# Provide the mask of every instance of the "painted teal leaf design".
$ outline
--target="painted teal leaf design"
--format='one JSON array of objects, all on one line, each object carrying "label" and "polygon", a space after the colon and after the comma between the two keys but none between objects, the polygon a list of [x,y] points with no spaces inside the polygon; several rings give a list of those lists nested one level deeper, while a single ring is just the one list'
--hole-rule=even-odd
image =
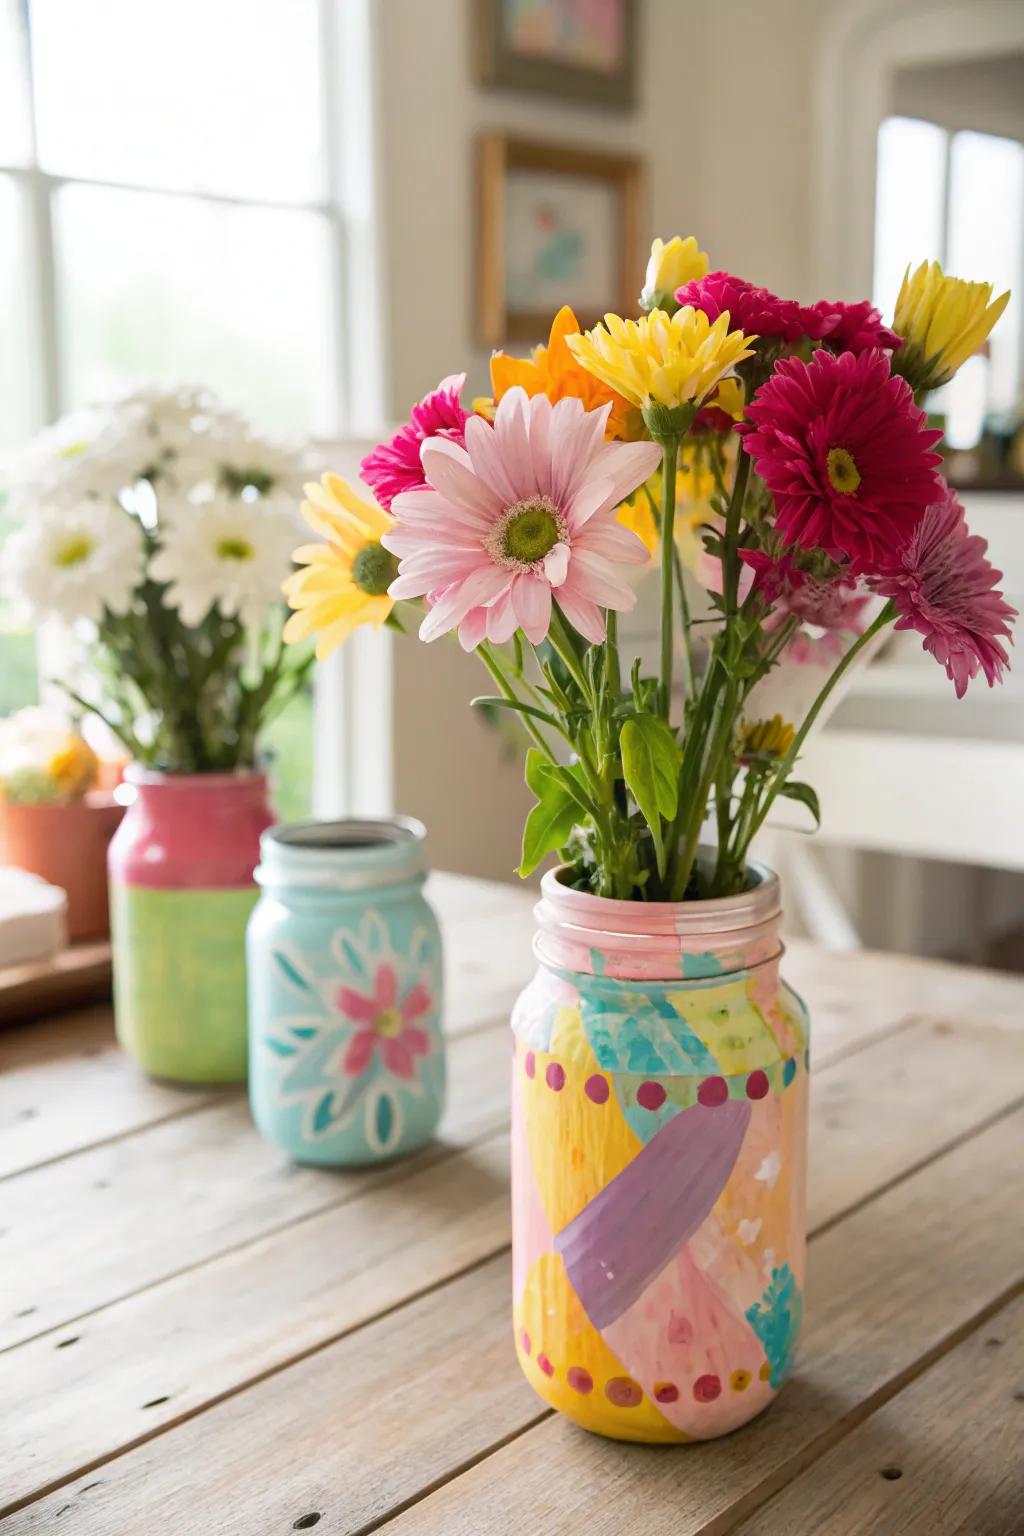
[{"label": "painted teal leaf design", "polygon": [[283,1057],[291,1056],[297,1054],[298,1047],[287,1042],[268,1036],[265,1040],[266,1046],[277,1055]]},{"label": "painted teal leaf design", "polygon": [[365,975],[365,966],[361,954],[350,938],[342,933],[339,937],[343,952],[348,962],[359,975]]},{"label": "painted teal leaf design", "polygon": [[775,1390],[781,1385],[793,1366],[797,1339],[803,1317],[803,1298],[788,1263],[773,1270],[770,1283],[760,1302],[750,1307],[745,1315],[764,1349],[770,1369],[770,1384]]},{"label": "painted teal leaf design", "polygon": [[389,1144],[395,1124],[394,1108],[390,1096],[383,1091],[378,1098],[375,1111],[376,1125],[376,1131],[381,1146],[386,1148]]},{"label": "painted teal leaf design", "polygon": [[325,1131],[337,1117],[333,1112],[334,1095],[333,1091],[328,1091],[318,1102],[313,1113],[313,1128],[315,1133],[319,1134]]},{"label": "painted teal leaf design", "polygon": [[307,1026],[291,1025],[290,1030],[291,1034],[298,1039],[306,1041],[312,1039],[318,1034],[318,1030],[315,1025]]},{"label": "painted teal leaf design", "polygon": [[280,951],[273,951],[273,957],[280,970],[291,985],[306,993],[310,993],[313,989],[310,984],[290,959]]}]

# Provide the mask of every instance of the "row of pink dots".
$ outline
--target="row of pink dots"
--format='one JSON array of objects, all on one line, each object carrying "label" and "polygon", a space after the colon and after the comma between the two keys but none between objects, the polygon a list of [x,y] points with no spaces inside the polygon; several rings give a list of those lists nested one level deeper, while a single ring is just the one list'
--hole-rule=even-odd
[{"label": "row of pink dots", "polygon": [[[705,1107],[718,1107],[729,1098],[727,1079],[721,1076],[709,1076],[701,1082],[697,1095],[698,1102]],[[636,1093],[636,1101],[642,1107],[653,1112],[659,1110],[665,1103],[667,1096],[666,1090],[660,1082],[651,1080],[641,1084]],[[584,1084],[585,1095],[596,1104],[604,1104],[610,1096],[610,1087],[607,1077],[600,1073],[589,1075]],[[760,1100],[768,1094],[770,1085],[766,1071],[756,1069],[747,1075],[746,1096],[752,1100]],[[550,1061],[545,1070],[545,1082],[552,1091],[561,1092],[566,1082],[565,1070],[558,1061]],[[524,1066],[527,1077],[533,1079],[536,1073],[536,1057],[531,1049],[525,1053]]]}]

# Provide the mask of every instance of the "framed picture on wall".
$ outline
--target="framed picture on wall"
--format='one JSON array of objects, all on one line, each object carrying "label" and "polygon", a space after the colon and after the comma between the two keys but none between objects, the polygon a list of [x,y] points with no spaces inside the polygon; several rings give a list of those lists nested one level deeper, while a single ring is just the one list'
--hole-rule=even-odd
[{"label": "framed picture on wall", "polygon": [[475,0],[475,46],[478,75],[484,85],[542,94],[626,110],[635,104],[637,17],[639,0]]},{"label": "framed picture on wall", "polygon": [[608,310],[633,313],[643,267],[640,241],[643,188],[642,162],[636,157],[610,154],[486,133],[478,142],[478,182],[477,281],[478,331],[483,344],[496,347],[513,340],[545,340],[553,316],[563,303],[571,304],[582,326],[591,326]]}]

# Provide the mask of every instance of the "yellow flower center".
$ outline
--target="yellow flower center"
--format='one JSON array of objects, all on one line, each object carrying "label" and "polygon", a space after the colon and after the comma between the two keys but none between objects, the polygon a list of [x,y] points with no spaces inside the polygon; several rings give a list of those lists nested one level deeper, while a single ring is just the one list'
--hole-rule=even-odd
[{"label": "yellow flower center", "polygon": [[564,519],[554,503],[548,497],[538,496],[512,504],[491,531],[487,541],[488,551],[497,563],[511,569],[530,570],[537,566],[557,543],[567,538],[568,530]]},{"label": "yellow flower center", "polygon": [[54,564],[62,568],[69,568],[79,564],[88,558],[94,548],[94,542],[87,534],[77,533],[69,535],[58,544],[54,553]]},{"label": "yellow flower center", "polygon": [[402,1020],[399,1011],[394,1008],[387,1008],[380,1011],[374,1018],[372,1027],[375,1034],[384,1038],[390,1038],[400,1034],[402,1027]]},{"label": "yellow flower center", "polygon": [[369,541],[359,551],[352,562],[352,580],[359,589],[368,595],[377,596],[384,595],[397,573],[398,563],[397,558],[384,548],[379,541]]},{"label": "yellow flower center", "polygon": [[834,447],[827,453],[827,473],[832,486],[838,494],[852,495],[860,485],[862,479],[852,455],[843,447]]},{"label": "yellow flower center", "polygon": [[226,537],[218,542],[216,549],[217,557],[224,560],[246,561],[251,560],[255,553],[252,545],[243,539],[235,537]]}]

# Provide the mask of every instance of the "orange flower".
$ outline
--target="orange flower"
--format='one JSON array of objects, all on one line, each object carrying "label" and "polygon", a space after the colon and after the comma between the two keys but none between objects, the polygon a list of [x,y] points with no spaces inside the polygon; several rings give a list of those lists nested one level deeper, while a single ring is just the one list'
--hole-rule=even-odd
[{"label": "orange flower", "polygon": [[547,346],[537,346],[531,358],[516,358],[497,351],[491,357],[491,376],[495,402],[499,401],[508,390],[518,385],[530,396],[545,394],[553,403],[567,396],[580,399],[588,411],[610,402],[612,406],[606,428],[606,438],[612,439],[635,440],[643,435],[642,416],[629,402],[577,363],[566,343],[566,336],[579,334],[580,326],[572,309],[567,305],[561,308],[553,320]]}]

